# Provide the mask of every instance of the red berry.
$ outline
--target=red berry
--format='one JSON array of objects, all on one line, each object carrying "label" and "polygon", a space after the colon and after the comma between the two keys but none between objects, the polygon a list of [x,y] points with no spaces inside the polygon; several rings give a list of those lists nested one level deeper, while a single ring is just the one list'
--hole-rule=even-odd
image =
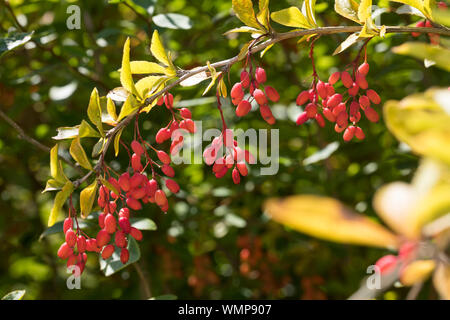
[{"label": "red berry", "polygon": [[141,155],[144,153],[144,149],[140,143],[136,140],[135,140],[131,142],[131,147],[134,153],[140,156]]},{"label": "red berry", "polygon": [[244,69],[244,71],[242,71],[240,75],[240,79],[241,83],[244,88],[248,88],[248,87],[250,84],[250,78],[248,72],[247,73]]},{"label": "red berry", "polygon": [[233,86],[231,90],[230,95],[232,99],[233,104],[237,105],[242,100],[244,96],[243,85],[239,82]]},{"label": "red berry", "polygon": [[242,117],[246,115],[250,112],[251,108],[252,108],[250,103],[248,101],[244,100],[242,100],[239,104],[236,109],[236,114],[238,117]]},{"label": "red berry", "polygon": [[[417,22],[416,27],[425,27],[425,21],[421,20],[422,21]],[[417,37],[419,37],[421,33],[417,32],[412,32],[412,36]]]},{"label": "red berry", "polygon": [[171,160],[169,155],[163,151],[162,152],[161,150],[157,152],[157,155],[160,161],[164,164],[170,164]]},{"label": "red berry", "polygon": [[332,109],[333,108],[337,106],[337,105],[341,103],[343,98],[341,94],[338,93],[333,95],[328,99],[327,103],[327,107]]},{"label": "red berry", "polygon": [[105,213],[101,213],[100,215],[99,213],[98,219],[98,223],[100,227],[101,228],[103,229],[105,225],[104,221],[106,216],[106,214]]},{"label": "red berry", "polygon": [[257,69],[256,67],[255,73],[256,81],[260,84],[265,83],[267,79],[265,70],[263,68],[259,67]]},{"label": "red berry", "polygon": [[132,167],[135,172],[139,172],[143,170],[143,167],[141,163],[141,155],[135,154],[133,154],[131,160]]},{"label": "red berry", "polygon": [[128,262],[129,258],[129,251],[125,248],[124,247],[121,251],[120,255],[120,259],[122,263],[122,264],[126,264]]},{"label": "red berry", "polygon": [[160,190],[157,190],[155,194],[155,201],[158,206],[164,206],[167,201],[166,195],[165,195],[164,191]]},{"label": "red berry", "polygon": [[159,145],[160,144],[164,142],[169,139],[170,139],[171,135],[171,131],[169,129],[165,128],[161,128],[157,133],[156,136],[156,141]]},{"label": "red berry", "polygon": [[166,106],[168,109],[172,109],[173,107],[173,101],[174,99],[172,94],[171,93],[167,93],[164,97],[164,101]]},{"label": "red berry", "polygon": [[306,111],[302,113],[301,113],[298,117],[296,121],[297,126],[298,125],[301,125],[305,123],[309,118],[307,113]]},{"label": "red berry", "polygon": [[355,128],[354,126],[350,126],[346,129],[345,130],[343,136],[344,141],[346,141],[347,142],[352,140],[355,134]]},{"label": "red berry", "polygon": [[255,90],[254,91],[253,96],[259,105],[264,105],[268,103],[267,98],[263,91],[261,89],[257,89]]},{"label": "red berry", "polygon": [[105,218],[105,228],[104,228],[109,234],[113,234],[116,230],[116,221],[115,217],[111,214],[107,214]]},{"label": "red berry", "polygon": [[355,132],[355,137],[360,140],[361,140],[365,139],[365,135],[363,131],[360,127],[356,127]]},{"label": "red berry", "polygon": [[119,212],[119,217],[123,217],[128,218],[130,217],[130,212],[128,208],[121,208]]},{"label": "red berry", "polygon": [[65,241],[60,247],[58,250],[57,254],[59,258],[63,259],[67,259],[68,258],[72,255],[73,255],[73,250]]},{"label": "red berry", "polygon": [[366,90],[368,87],[368,83],[364,75],[358,72],[357,71],[355,81],[356,83],[361,89]]},{"label": "red berry", "polygon": [[96,238],[97,246],[101,248],[102,247],[107,244],[110,240],[110,235],[105,229],[101,229],[98,233]]},{"label": "red berry", "polygon": [[142,237],[142,232],[136,228],[135,227],[131,227],[130,234],[134,239],[138,241],[142,240],[143,236]]},{"label": "red berry", "polygon": [[148,181],[147,188],[147,196],[153,197],[155,193],[158,188],[158,184],[156,180],[152,179]]},{"label": "red berry", "polygon": [[65,234],[65,240],[68,245],[72,248],[76,245],[77,239],[77,237],[75,233],[71,227],[70,230],[69,228]]},{"label": "red berry", "polygon": [[381,103],[381,99],[377,92],[371,89],[368,89],[366,93],[367,97],[375,104],[377,104]]},{"label": "red berry", "polygon": [[103,249],[102,254],[101,253],[103,259],[106,260],[110,258],[114,252],[114,246],[112,245],[108,245]]},{"label": "red berry", "polygon": [[173,193],[178,193],[180,189],[179,185],[174,181],[175,180],[167,179],[165,183],[168,189]]},{"label": "red berry", "polygon": [[80,235],[80,236],[77,237],[77,248],[78,252],[83,253],[86,249],[86,239],[85,237]]},{"label": "red berry", "polygon": [[240,174],[240,175],[245,176],[247,176],[248,172],[248,169],[245,163],[244,162],[240,162],[239,164],[238,162],[236,166]]},{"label": "red berry", "polygon": [[127,206],[132,209],[136,211],[143,209],[141,203],[137,200],[131,197],[128,197],[126,201]]},{"label": "red berry", "polygon": [[280,97],[279,93],[274,88],[270,86],[266,86],[265,89],[266,94],[269,100],[275,102],[279,101]]},{"label": "red berry", "polygon": [[73,226],[73,222],[72,218],[67,218],[64,220],[63,227],[63,232],[66,233],[67,231],[68,230],[72,228]]},{"label": "red berry", "polygon": [[341,73],[341,80],[343,84],[346,88],[351,88],[353,85],[353,80],[350,74],[346,71],[345,71]]},{"label": "red berry", "polygon": [[123,191],[128,192],[130,189],[130,177],[128,172],[124,173],[119,177],[119,178],[118,182],[120,186],[120,187]]},{"label": "red berry", "polygon": [[364,111],[365,115],[369,121],[374,122],[378,122],[379,120],[379,116],[377,112],[372,108],[371,107],[367,107]]},{"label": "red berry", "polygon": [[360,104],[362,109],[364,110],[366,108],[371,106],[370,101],[368,97],[363,95],[359,99],[359,104]]},{"label": "red berry", "polygon": [[359,91],[359,86],[355,83],[353,83],[351,88],[348,91],[349,95],[352,96],[356,96]]},{"label": "red berry", "polygon": [[327,96],[329,97],[335,94],[335,92],[334,88],[331,84],[327,83],[325,85],[327,92]]},{"label": "red berry", "polygon": [[319,80],[316,86],[317,93],[318,93],[321,98],[324,99],[327,97],[327,91],[324,83],[320,80]]},{"label": "red berry", "polygon": [[141,187],[133,190],[130,195],[131,197],[137,200],[139,200],[143,198],[147,195],[147,189],[145,187]]},{"label": "red berry", "polygon": [[99,252],[100,250],[97,245],[97,240],[91,238],[86,241],[86,250],[92,252]]},{"label": "red berry", "polygon": [[302,91],[298,96],[296,100],[296,104],[299,106],[304,105],[310,98],[310,93],[307,91]]},{"label": "red berry", "polygon": [[191,133],[195,133],[196,131],[196,129],[194,121],[190,119],[186,119],[185,122],[186,120],[186,126],[187,130]]},{"label": "red berry", "polygon": [[305,111],[307,114],[308,118],[312,119],[313,118],[314,118],[317,113],[317,105],[310,103],[305,107]]},{"label": "red berry", "polygon": [[348,123],[348,114],[345,112],[341,112],[336,118],[336,124],[340,126],[341,127],[347,127]]},{"label": "red berry", "polygon": [[135,173],[130,179],[130,189],[134,189],[140,186],[146,182],[146,176],[140,173]]},{"label": "red berry", "polygon": [[115,245],[120,248],[123,248],[127,246],[127,241],[125,233],[122,231],[120,230],[115,233]]},{"label": "red berry", "polygon": [[234,184],[239,184],[240,182],[240,175],[238,169],[234,168],[232,172],[232,177]]},{"label": "red berry", "polygon": [[365,62],[359,66],[358,71],[360,73],[365,76],[369,73],[370,66],[369,65],[367,62]]},{"label": "red berry", "polygon": [[324,127],[325,126],[325,122],[321,114],[316,114],[315,119],[318,124],[320,127]]},{"label": "red berry", "polygon": [[339,82],[340,76],[341,78],[341,73],[339,72],[333,72],[335,73],[331,74],[328,80],[328,82],[330,85],[334,85],[338,80]]},{"label": "red berry", "polygon": [[396,266],[398,260],[396,256],[392,255],[386,255],[379,259],[375,264],[379,269],[381,274],[386,274],[392,272]]},{"label": "red berry", "polygon": [[157,101],[157,104],[158,106],[162,106],[164,102],[164,97],[162,96],[160,96]]},{"label": "red berry", "polygon": [[414,256],[415,252],[418,247],[417,243],[412,241],[409,241],[405,243],[401,245],[401,246],[398,253],[398,257],[403,260],[407,260]]},{"label": "red berry", "polygon": [[[190,110],[186,108],[181,108],[180,110],[180,114],[183,118],[187,119],[191,119],[192,118],[192,114]],[[174,123],[176,123],[175,121]]]},{"label": "red berry", "polygon": [[334,108],[333,108],[332,112],[335,117],[337,117],[341,112],[345,112],[346,110],[346,105],[345,103],[341,103],[339,104]]},{"label": "red berry", "polygon": [[323,114],[327,120],[331,122],[335,122],[336,120],[336,118],[332,112],[329,108],[324,108],[322,112],[323,112]]},{"label": "red berry", "polygon": [[162,166],[161,169],[164,174],[169,177],[173,177],[175,176],[175,172],[173,168],[170,166],[165,164],[165,165]]}]

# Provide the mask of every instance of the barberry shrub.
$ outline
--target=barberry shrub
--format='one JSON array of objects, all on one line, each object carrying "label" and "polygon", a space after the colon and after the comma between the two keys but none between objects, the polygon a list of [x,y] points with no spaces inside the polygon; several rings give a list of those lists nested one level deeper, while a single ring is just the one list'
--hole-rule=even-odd
[{"label": "barberry shrub", "polygon": [[[176,65],[172,54],[167,51],[157,29],[152,34],[150,50],[157,62],[131,60],[130,38],[124,43],[120,73],[120,86],[102,96],[96,88],[92,91],[87,110],[87,118],[79,126],[59,128],[56,140],[71,140],[69,151],[73,159],[86,173],[74,181],[65,176],[62,163],[58,156],[58,143],[51,151],[51,177],[45,191],[58,191],[49,220],[49,226],[55,224],[60,211],[68,201],[68,215],[61,224],[65,238],[57,253],[58,257],[67,261],[67,266],[77,266],[83,273],[89,253],[97,253],[104,264],[119,261],[124,266],[138,259],[136,242],[143,239],[141,223],[133,223],[146,206],[154,206],[165,214],[170,214],[171,202],[183,186],[176,181],[176,172],[171,160],[182,148],[186,134],[194,134],[197,130],[191,109],[180,107],[181,97],[172,95],[177,85],[191,85],[210,79],[204,95],[214,88],[217,108],[221,121],[221,132],[203,152],[204,160],[217,178],[230,177],[234,184],[238,184],[249,175],[249,165],[255,163],[255,157],[243,146],[239,146],[227,124],[222,108],[224,100],[229,98],[238,119],[258,110],[266,124],[272,126],[277,123],[271,105],[280,101],[294,101],[299,108],[296,124],[300,126],[311,120],[323,128],[330,121],[336,132],[341,134],[344,141],[364,140],[366,136],[361,121],[365,118],[370,122],[379,122],[382,99],[373,84],[370,72],[370,58],[367,53],[367,47],[373,38],[384,37],[385,33],[412,32],[410,28],[376,26],[371,15],[371,1],[361,1],[358,8],[336,1],[335,12],[356,23],[357,27],[324,28],[318,25],[315,14],[315,1],[306,0],[303,9],[292,7],[269,14],[269,1],[259,0],[259,13],[254,12],[252,0],[233,0],[233,11],[246,26],[231,30],[226,33],[250,33],[252,37],[233,58],[186,70]],[[286,96],[281,88],[271,87],[271,74],[278,72],[263,66],[256,53],[261,52],[261,56],[278,43],[291,38],[299,38],[299,42],[308,46],[310,60],[313,71],[307,87],[299,89],[298,96]],[[355,44],[360,45],[353,60],[347,62],[331,75],[319,75],[316,70],[315,45],[323,35],[354,32],[335,51],[336,55]],[[149,141],[141,135],[139,120],[155,108],[163,109],[171,117],[169,122],[160,124]],[[432,8],[424,4],[419,10],[427,18],[426,29],[434,46],[439,43],[438,35],[449,32],[433,20]],[[128,154],[128,165],[123,172],[116,172],[108,162],[111,147],[116,158],[121,151]],[[89,236],[82,228],[79,219],[93,217],[97,220],[98,230]],[[377,264],[386,273],[398,257],[388,256]],[[97,139],[90,159],[82,144],[86,138]],[[290,32],[278,33],[270,22],[297,29]],[[130,141],[122,140],[122,133],[128,126],[132,129],[134,138]],[[234,75],[231,71],[236,64],[240,75],[231,81]],[[79,188],[79,209],[75,208],[74,199]],[[419,34],[424,32],[420,25],[412,29]],[[244,250],[241,259],[248,259]],[[248,273],[243,266],[241,273]],[[231,84],[228,91],[227,78]]]}]

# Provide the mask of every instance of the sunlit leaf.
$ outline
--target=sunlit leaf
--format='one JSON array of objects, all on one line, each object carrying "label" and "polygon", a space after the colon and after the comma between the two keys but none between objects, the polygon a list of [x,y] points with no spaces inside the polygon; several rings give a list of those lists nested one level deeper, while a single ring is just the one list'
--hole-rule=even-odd
[{"label": "sunlit leaf", "polygon": [[274,221],[278,222],[296,230],[312,236],[336,242],[381,247],[395,247],[399,244],[397,237],[381,225],[371,220],[364,216],[357,214],[343,205],[338,201],[330,198],[308,195],[301,195],[299,196],[293,196],[283,199],[272,199],[266,202],[265,209]]},{"label": "sunlit leaf", "polygon": [[61,190],[65,183],[63,182],[59,182],[53,179],[49,179],[46,184],[46,186],[44,190],[43,189],[42,193],[53,191],[56,191]]},{"label": "sunlit leaf", "polygon": [[82,190],[80,194],[80,203],[81,215],[84,219],[85,218],[91,213],[94,202],[95,201],[98,184],[97,180],[95,180],[92,184]]},{"label": "sunlit leaf", "polygon": [[57,144],[51,149],[50,154],[50,167],[51,175],[55,180],[57,182],[61,184],[67,182],[67,179],[63,172],[61,163],[58,157],[58,144]]},{"label": "sunlit leaf", "polygon": [[258,21],[268,30],[269,30],[269,0],[259,0],[259,12],[257,16]]},{"label": "sunlit leaf", "polygon": [[118,123],[119,122],[126,117],[138,109],[139,105],[137,103],[135,99],[132,95],[129,95],[127,99],[122,106],[121,109],[120,113],[117,119]]},{"label": "sunlit leaf", "polygon": [[86,154],[81,144],[80,139],[78,136],[77,138],[73,139],[70,148],[70,153],[73,158],[78,163],[84,168],[90,170],[92,170],[92,166],[88,159]]},{"label": "sunlit leaf", "polygon": [[132,227],[134,227],[140,230],[151,230],[149,231],[157,230],[157,227],[154,221],[148,218],[131,218],[130,220]]},{"label": "sunlit leaf", "polygon": [[93,128],[89,125],[89,123],[84,120],[83,119],[79,127],[79,131],[78,135],[80,138],[87,137],[100,137],[100,134]]},{"label": "sunlit leaf", "polygon": [[109,97],[107,97],[107,111],[110,117],[116,121],[118,117],[116,111],[116,106],[113,100]]},{"label": "sunlit leaf", "polygon": [[428,59],[434,61],[436,66],[447,71],[450,71],[450,50],[442,47],[438,46],[431,45],[427,43],[413,42],[406,42],[399,46],[392,48],[393,52],[398,54],[407,55],[417,58],[421,60]]},{"label": "sunlit leaf", "polygon": [[359,34],[357,33],[353,33],[337,47],[333,54],[334,55],[336,55],[342,52],[354,44],[359,40]]},{"label": "sunlit leaf", "polygon": [[103,260],[99,254],[100,269],[107,277],[121,270],[131,264],[136,262],[140,259],[141,255],[140,251],[139,246],[135,239],[131,237],[129,237],[127,250],[129,250],[129,259],[126,264],[122,264],[120,257],[120,250],[122,249],[116,247],[116,249],[112,256],[108,260]]},{"label": "sunlit leaf", "polygon": [[271,19],[279,24],[291,27],[308,29],[312,27],[311,26],[306,17],[302,13],[299,8],[295,7],[291,7],[289,8],[274,12],[271,15]]},{"label": "sunlit leaf", "polygon": [[122,63],[120,75],[120,81],[123,87],[128,91],[133,94],[138,94],[136,90],[132,76],[130,62],[130,40],[128,37],[124,45],[123,50]]},{"label": "sunlit leaf", "polygon": [[435,261],[431,260],[419,260],[411,263],[404,268],[401,273],[400,280],[403,285],[407,286],[411,286],[418,282],[424,281],[430,276],[434,269],[435,269],[436,265]]},{"label": "sunlit leaf", "polygon": [[10,33],[4,38],[0,38],[0,56],[1,56],[7,52],[12,50],[23,45],[32,39],[33,32],[26,33],[22,33],[14,32]]},{"label": "sunlit leaf", "polygon": [[165,74],[166,72],[166,68],[158,64],[153,62],[143,61],[132,61],[130,64],[132,74]]},{"label": "sunlit leaf", "polygon": [[423,5],[423,1],[421,0],[389,0],[391,1],[405,4],[415,8],[423,13],[427,18],[431,18],[429,12],[427,12]]},{"label": "sunlit leaf", "polygon": [[444,263],[440,263],[436,268],[436,270],[433,277],[433,283],[441,298],[441,299],[446,300],[450,300],[450,267],[448,264]]},{"label": "sunlit leaf", "polygon": [[25,290],[15,290],[17,291],[13,291],[5,295],[1,300],[22,300],[26,292]]},{"label": "sunlit leaf", "polygon": [[164,47],[161,41],[159,34],[157,30],[155,30],[152,37],[150,50],[151,50],[152,55],[159,61],[167,66],[170,66],[171,64],[168,58]]},{"label": "sunlit leaf", "polygon": [[98,129],[100,134],[104,136],[102,121],[101,114],[101,109],[99,96],[97,88],[94,88],[91,94],[87,112],[90,120],[93,124],[95,124]]},{"label": "sunlit leaf", "polygon": [[227,35],[233,33],[259,33],[263,32],[258,29],[246,26],[242,26],[242,27],[232,29],[224,33],[224,35]]},{"label": "sunlit leaf", "polygon": [[61,191],[60,191],[56,194],[53,207],[49,216],[48,225],[50,227],[54,225],[58,216],[59,213],[68,197],[72,194],[74,188],[73,184],[69,180],[64,186]]},{"label": "sunlit leaf", "polygon": [[237,17],[246,25],[257,29],[261,29],[261,26],[256,19],[256,16],[253,8],[253,4],[251,0],[234,0],[232,1],[232,5],[234,12],[235,12]]},{"label": "sunlit leaf", "polygon": [[360,23],[360,21],[358,17],[358,9],[359,5],[356,1],[352,0],[335,0],[335,7],[334,7],[336,12],[346,18],[354,21],[358,23]]},{"label": "sunlit leaf", "polygon": [[316,0],[305,0],[303,3],[302,8],[302,12],[304,16],[306,16],[311,26],[312,26],[316,27],[317,25],[315,17],[315,10]]},{"label": "sunlit leaf", "polygon": [[120,140],[123,130],[123,128],[116,133],[116,134],[114,138],[114,144],[115,156],[117,157],[119,153],[120,149]]},{"label": "sunlit leaf", "polygon": [[358,17],[359,21],[363,21],[365,22],[366,20],[371,18],[372,2],[372,0],[361,0],[360,4],[358,8]]},{"label": "sunlit leaf", "polygon": [[181,14],[173,13],[166,13],[162,14],[159,14],[152,17],[152,21],[158,26],[163,28],[188,30],[192,28],[193,23],[189,17]]},{"label": "sunlit leaf", "polygon": [[161,78],[162,77],[156,76],[149,76],[141,79],[136,83],[136,89],[139,93],[141,97],[145,97],[148,92],[151,91]]}]

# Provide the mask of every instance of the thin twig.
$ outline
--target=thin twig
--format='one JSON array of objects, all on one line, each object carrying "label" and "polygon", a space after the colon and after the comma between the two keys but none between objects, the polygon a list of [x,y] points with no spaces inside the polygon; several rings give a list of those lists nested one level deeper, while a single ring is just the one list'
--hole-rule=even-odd
[{"label": "thin twig", "polygon": [[141,280],[141,283],[145,293],[146,297],[146,299],[150,299],[152,296],[151,290],[149,284],[149,282],[144,273],[140,265],[136,262],[137,263],[133,263],[133,265],[136,270],[138,275]]},{"label": "thin twig", "polygon": [[406,300],[416,300],[423,286],[423,282],[417,282],[419,283],[415,283],[410,290],[407,295]]}]

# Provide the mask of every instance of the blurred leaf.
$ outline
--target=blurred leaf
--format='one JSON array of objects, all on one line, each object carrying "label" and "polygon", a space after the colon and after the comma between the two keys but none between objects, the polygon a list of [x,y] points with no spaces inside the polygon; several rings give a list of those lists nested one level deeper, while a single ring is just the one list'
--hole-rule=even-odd
[{"label": "blurred leaf", "polygon": [[423,155],[446,162],[450,164],[450,124],[450,92],[446,89],[432,89],[423,94],[417,94],[409,96],[400,101],[388,101],[384,107],[384,117],[389,130],[394,134],[397,139],[409,145],[414,152]]},{"label": "blurred leaf", "polygon": [[422,282],[426,280],[430,276],[434,269],[435,269],[436,265],[435,261],[431,260],[417,260],[404,267],[401,273],[400,280],[403,285],[407,286],[411,286],[418,282]]},{"label": "blurred leaf", "polygon": [[333,54],[334,55],[336,55],[342,52],[354,44],[359,40],[359,34],[357,33],[353,33],[337,47]]},{"label": "blurred leaf", "polygon": [[123,265],[120,259],[120,250],[122,249],[116,247],[116,250],[110,258],[106,260],[102,259],[100,254],[99,257],[100,269],[102,270],[106,277],[110,276],[115,273],[121,270],[129,265],[138,261],[141,255],[138,243],[136,241],[133,237],[129,237],[127,250],[129,250],[129,259],[127,263]]},{"label": "blurred leaf", "polygon": [[392,51],[397,54],[408,55],[422,60],[426,59],[434,61],[436,66],[447,71],[450,71],[450,64],[448,63],[450,60],[450,50],[442,47],[429,44],[425,43],[413,42],[406,42],[399,46],[392,48]]},{"label": "blurred leaf", "polygon": [[450,300],[450,267],[449,265],[444,263],[440,263],[437,267],[433,277],[433,282],[434,286],[438,292],[442,300]]},{"label": "blurred leaf", "polygon": [[299,8],[295,7],[291,7],[289,8],[274,12],[271,15],[271,19],[279,24],[291,27],[308,29],[312,27],[311,26],[306,17],[302,13]]},{"label": "blurred leaf", "polygon": [[271,199],[266,202],[265,209],[274,220],[289,227],[312,236],[336,242],[381,247],[388,247],[392,248],[398,246],[398,241],[397,237],[381,225],[361,215],[357,214],[334,199],[309,195],[301,195],[299,196],[293,196],[283,199]]},{"label": "blurred leaf", "polygon": [[[430,17],[427,13],[425,8],[424,7],[422,0],[390,0],[390,1],[402,3],[410,6],[415,8],[421,12],[428,18],[430,18]],[[430,9],[431,10],[427,12],[429,12],[432,10]]]},{"label": "blurred leaf", "polygon": [[22,300],[26,292],[25,290],[15,290],[17,291],[13,291],[4,296],[1,300]]},{"label": "blurred leaf", "polygon": [[316,163],[323,160],[328,159],[339,147],[340,143],[338,142],[333,142],[329,144],[324,148],[318,151],[312,155],[307,158],[303,160],[303,165],[305,166]]},{"label": "blurred leaf", "polygon": [[176,295],[168,294],[164,295],[163,295],[150,298],[149,300],[176,300],[179,298]]},{"label": "blurred leaf", "polygon": [[152,17],[152,21],[158,26],[163,28],[188,30],[192,28],[192,23],[191,19],[187,16],[180,14],[172,13],[168,13],[166,14],[159,14]]},{"label": "blurred leaf", "polygon": [[25,33],[15,33],[17,32],[10,33],[4,38],[0,38],[0,57],[7,52],[21,46],[32,39],[33,32]]},{"label": "blurred leaf", "polygon": [[450,27],[450,10],[444,10],[440,8],[438,9],[433,10],[433,13],[434,21],[440,24],[445,26]]},{"label": "blurred leaf", "polygon": [[358,8],[358,17],[359,21],[366,21],[367,19],[371,19],[372,1],[373,0],[361,0],[360,4]]},{"label": "blurred leaf", "polygon": [[101,135],[104,136],[102,121],[101,116],[101,109],[99,96],[97,88],[94,88],[91,94],[87,112],[89,118],[92,123],[96,125]]},{"label": "blurred leaf", "polygon": [[261,26],[256,19],[256,16],[253,8],[253,4],[251,0],[232,0],[232,7],[238,18],[246,25],[257,29],[261,29]]},{"label": "blurred leaf", "polygon": [[130,40],[128,37],[123,48],[122,64],[120,74],[120,81],[122,86],[129,92],[133,94],[138,95],[134,83],[132,76],[130,62]]},{"label": "blurred leaf", "polygon": [[80,203],[81,215],[83,218],[87,218],[87,216],[91,213],[94,202],[95,201],[98,184],[97,180],[95,180],[92,184],[82,190],[80,194]]},{"label": "blurred leaf", "polygon": [[88,159],[86,154],[80,142],[80,138],[78,137],[74,139],[73,138],[70,148],[70,153],[73,158],[78,163],[84,168],[88,170],[92,170],[92,166]]},{"label": "blurred leaf", "polygon": [[57,193],[55,198],[53,207],[50,214],[48,222],[48,226],[50,227],[54,225],[58,216],[59,212],[62,208],[64,204],[67,199],[72,193],[74,189],[72,182],[68,181],[64,186],[61,191]]},{"label": "blurred leaf", "polygon": [[342,16],[346,18],[354,21],[358,23],[360,23],[360,21],[358,17],[358,11],[359,5],[356,1],[352,0],[335,0],[335,11]]},{"label": "blurred leaf", "polygon": [[154,221],[148,218],[131,218],[130,220],[132,227],[134,227],[140,230],[157,230],[157,227]]}]

